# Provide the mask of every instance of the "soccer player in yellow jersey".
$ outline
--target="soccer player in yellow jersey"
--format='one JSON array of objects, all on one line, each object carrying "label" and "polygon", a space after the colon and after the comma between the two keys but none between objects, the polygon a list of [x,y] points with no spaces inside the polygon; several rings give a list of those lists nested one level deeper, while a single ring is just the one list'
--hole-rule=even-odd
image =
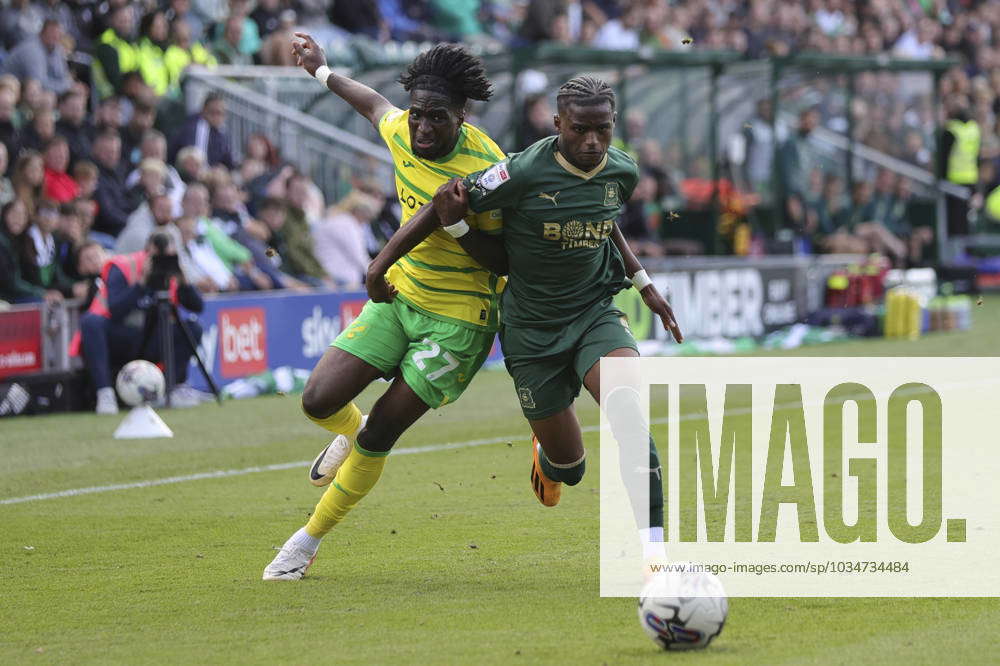
[{"label": "soccer player in yellow jersey", "polygon": [[[307,417],[336,435],[310,468],[310,482],[329,486],[307,524],[292,535],[263,573],[264,580],[298,580],[305,574],[323,538],[376,484],[390,449],[402,433],[428,410],[456,401],[488,356],[498,325],[498,278],[470,257],[452,236],[439,229],[419,243],[412,233],[394,235],[384,256],[402,256],[391,268],[373,260],[366,286],[371,297],[356,320],[338,336],[313,370],[301,400]],[[297,32],[293,48],[299,64],[371,122],[391,151],[403,224],[438,224],[432,205],[416,214],[450,178],[467,176],[504,158],[503,152],[483,131],[464,122],[468,100],[487,100],[492,92],[481,61],[459,45],[443,44],[417,56],[398,80],[410,96],[409,109],[398,109],[373,89],[329,70],[322,50],[309,35]],[[366,418],[352,400],[379,376],[396,378]],[[469,216],[469,224],[486,233],[500,233],[502,223],[498,211]]]}]

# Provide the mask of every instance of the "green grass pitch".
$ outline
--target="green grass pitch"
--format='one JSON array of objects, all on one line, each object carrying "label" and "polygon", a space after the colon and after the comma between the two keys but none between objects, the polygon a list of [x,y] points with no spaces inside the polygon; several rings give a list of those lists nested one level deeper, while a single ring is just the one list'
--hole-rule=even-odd
[{"label": "green grass pitch", "polygon": [[[511,436],[497,443],[391,457],[379,486],[326,540],[308,577],[297,583],[263,583],[260,572],[286,537],[305,521],[321,491],[307,484],[304,468],[283,469],[0,506],[0,664],[82,663],[593,664],[897,664],[982,663],[993,661],[1000,606],[996,599],[733,599],[725,632],[706,652],[662,654],[638,628],[634,600],[598,597],[598,455],[581,485],[564,491],[562,504],[554,510],[539,506],[530,491],[528,435],[505,371],[483,372],[458,404],[430,413],[397,445],[404,449]],[[310,459],[325,441],[324,433],[301,417],[296,396],[276,396],[162,414],[177,435],[171,440],[116,442],[109,437],[119,419],[86,414],[0,420],[0,499]],[[813,355],[992,355],[1000,308],[987,300],[969,333],[929,336],[917,341],[854,341],[795,352]],[[596,424],[597,411],[589,399],[578,401],[583,424]],[[366,407],[385,386],[377,385],[360,399]],[[587,433],[587,446],[597,448],[597,433]]]}]

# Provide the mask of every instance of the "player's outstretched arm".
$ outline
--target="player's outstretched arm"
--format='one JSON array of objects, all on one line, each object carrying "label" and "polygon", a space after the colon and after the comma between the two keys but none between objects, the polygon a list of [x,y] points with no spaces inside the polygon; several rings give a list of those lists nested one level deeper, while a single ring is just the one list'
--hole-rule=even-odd
[{"label": "player's outstretched arm", "polygon": [[627,274],[639,292],[646,306],[660,318],[665,330],[671,333],[677,343],[683,342],[683,335],[679,327],[669,304],[654,285],[650,282],[638,259],[632,251],[616,223],[612,232],[612,240],[622,256]]},{"label": "player's outstretched arm", "polygon": [[366,289],[371,300],[378,302],[391,302],[395,296],[396,290],[385,278],[385,274],[394,263],[428,237],[440,224],[433,205],[425,204],[391,238],[369,265],[366,275]]},{"label": "player's outstretched arm", "polygon": [[[378,92],[359,82],[331,71],[327,76],[325,81],[327,88],[345,100],[377,129],[378,123],[384,114],[394,106]],[[295,37],[303,41],[292,41],[292,49],[298,65],[304,68],[311,76],[315,76],[318,69],[326,66],[325,52],[308,33],[295,32]]]},{"label": "player's outstretched arm", "polygon": [[507,253],[500,237],[487,234],[470,227],[463,219],[468,211],[468,194],[461,179],[455,178],[438,189],[433,198],[433,204],[441,224],[457,241],[467,253],[484,267],[498,275],[507,275],[509,270]]}]

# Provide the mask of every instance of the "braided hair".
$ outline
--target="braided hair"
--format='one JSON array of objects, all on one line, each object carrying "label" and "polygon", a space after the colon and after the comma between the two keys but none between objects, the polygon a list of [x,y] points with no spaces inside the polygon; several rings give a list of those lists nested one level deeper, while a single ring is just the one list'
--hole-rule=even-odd
[{"label": "braided hair", "polygon": [[418,55],[398,79],[407,92],[417,89],[433,91],[447,95],[455,105],[464,106],[467,100],[486,101],[493,95],[492,85],[487,77],[482,61],[463,46],[456,44],[439,44],[427,51]]},{"label": "braided hair", "polygon": [[574,104],[587,106],[600,104],[606,102],[610,104],[613,113],[616,107],[616,99],[614,91],[609,84],[598,78],[586,75],[582,75],[570,79],[559,88],[557,95],[557,107],[560,112],[564,111],[567,105]]}]

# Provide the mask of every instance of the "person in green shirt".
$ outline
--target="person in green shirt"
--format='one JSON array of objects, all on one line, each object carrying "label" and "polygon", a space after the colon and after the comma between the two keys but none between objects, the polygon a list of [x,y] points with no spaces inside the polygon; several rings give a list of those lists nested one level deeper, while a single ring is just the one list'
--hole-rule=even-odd
[{"label": "person in green shirt", "polygon": [[[562,484],[576,485],[586,469],[582,433],[572,405],[582,386],[599,402],[601,357],[636,357],[639,351],[622,312],[612,304],[612,297],[632,280],[647,305],[679,343],[683,338],[669,305],[645,274],[614,221],[638,182],[638,165],[623,151],[611,146],[615,118],[615,95],[610,86],[596,78],[581,75],[565,83],[557,94],[556,136],[546,138],[488,168],[451,182],[439,189],[432,202],[440,223],[474,259],[495,273],[509,278],[501,300],[501,344],[522,410],[533,431],[532,489],[546,507],[559,503]],[[638,472],[649,477],[648,507],[631,496],[647,559],[662,556],[663,503],[659,459],[635,391],[621,391],[606,400],[612,431],[621,445],[623,475]],[[467,214],[500,209],[504,222],[501,235],[491,236],[472,229],[462,220]],[[624,445],[623,440],[633,441],[649,442],[648,452]],[[377,276],[368,276],[369,287],[378,285]]]}]

